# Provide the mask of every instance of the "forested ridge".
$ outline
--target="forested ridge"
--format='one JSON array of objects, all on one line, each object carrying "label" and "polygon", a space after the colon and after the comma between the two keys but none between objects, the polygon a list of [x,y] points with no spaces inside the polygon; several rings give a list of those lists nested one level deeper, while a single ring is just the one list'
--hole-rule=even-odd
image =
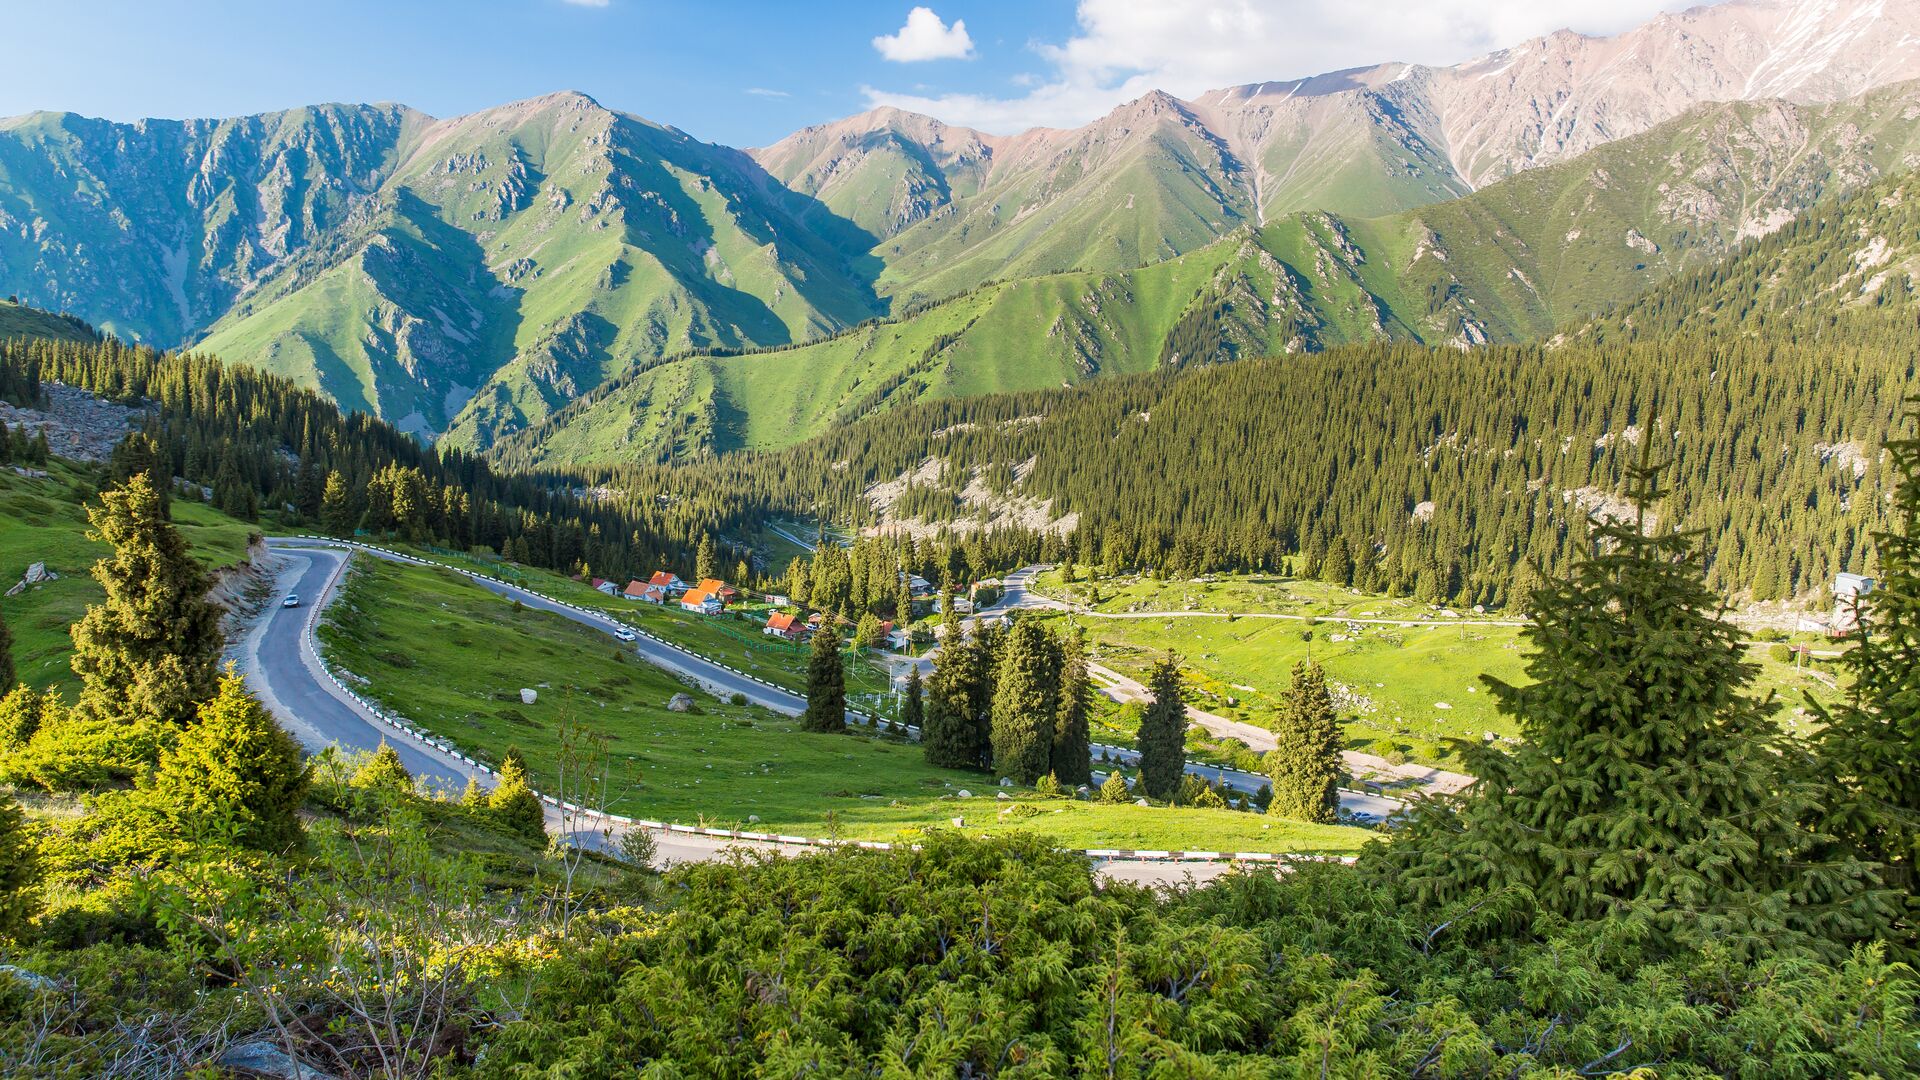
[{"label": "forested ridge", "polygon": [[[650,489],[621,496],[572,491],[567,485],[499,473],[479,456],[428,447],[383,421],[360,413],[344,413],[326,398],[285,379],[199,354],[162,352],[109,339],[94,344],[23,338],[0,343],[0,397],[31,403],[44,382],[60,382],[118,402],[151,406],[143,425],[168,474],[210,487],[216,504],[243,517],[257,517],[262,504],[286,512],[295,522],[348,536],[358,528],[463,549],[482,545],[529,564],[569,571],[583,568],[608,577],[641,575],[665,565],[691,571],[701,538],[713,536],[719,521],[737,521],[750,513],[743,499],[714,489],[667,498]],[[115,467],[124,476],[133,468],[121,460]]]},{"label": "forested ridge", "polygon": [[1004,529],[995,547],[1033,558],[1074,550],[1091,562],[1180,573],[1274,568],[1291,556],[1301,572],[1444,601],[1504,605],[1537,567],[1562,567],[1595,515],[1617,505],[1638,438],[1650,429],[1674,458],[1673,493],[1660,512],[1707,533],[1709,580],[1717,589],[1763,600],[1816,593],[1835,571],[1872,565],[1864,540],[1880,520],[1891,481],[1879,452],[1905,396],[1914,392],[1918,329],[1911,313],[1874,310],[1765,337],[1686,333],[1648,339],[1454,349],[1370,345],[1118,379],[1065,390],[926,403],[870,418],[788,452],[734,455],[671,469],[609,469],[591,476],[619,491],[657,487],[725,491],[772,510],[879,525],[869,490],[936,459],[946,463],[940,480],[911,486],[894,507],[925,522],[963,528],[978,511],[961,497],[974,472],[998,495],[1049,501],[1054,516],[1078,515],[1065,540]]}]

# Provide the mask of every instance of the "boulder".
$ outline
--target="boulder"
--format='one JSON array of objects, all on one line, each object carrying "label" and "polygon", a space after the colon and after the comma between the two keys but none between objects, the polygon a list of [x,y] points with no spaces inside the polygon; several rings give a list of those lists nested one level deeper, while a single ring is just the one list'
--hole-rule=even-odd
[{"label": "boulder", "polygon": [[1003,788],[1010,788],[1014,786],[1014,782],[1009,777],[1002,777],[998,782],[999,786]]},{"label": "boulder", "polygon": [[1152,805],[1146,798],[1140,798],[1135,800],[1134,805],[1145,807]]},{"label": "boulder", "polygon": [[956,792],[956,798],[967,799],[972,797],[972,793],[966,789],[961,789]]},{"label": "boulder", "polygon": [[1002,801],[1008,801],[1012,798],[1005,792],[1004,791],[996,793],[996,799]]},{"label": "boulder", "polygon": [[694,703],[691,696],[683,692],[674,694],[667,704],[667,708],[671,711],[682,713],[690,711]]},{"label": "boulder", "polygon": [[964,828],[964,818],[957,816],[950,819],[952,826],[956,828]]},{"label": "boulder", "polygon": [[289,1055],[281,1048],[264,1040],[253,1040],[229,1046],[216,1060],[215,1064],[225,1069],[251,1075],[269,1077],[279,1080],[334,1080],[331,1076]]},{"label": "boulder", "polygon": [[760,823],[762,819],[757,814],[749,814],[746,821],[750,824],[756,824]]},{"label": "boulder", "polygon": [[521,701],[523,705],[532,705],[536,703],[538,695],[537,690],[530,688],[521,688],[519,692]]},{"label": "boulder", "polygon": [[4,976],[35,991],[56,991],[60,988],[58,983],[51,978],[11,964],[0,965],[0,976]]}]

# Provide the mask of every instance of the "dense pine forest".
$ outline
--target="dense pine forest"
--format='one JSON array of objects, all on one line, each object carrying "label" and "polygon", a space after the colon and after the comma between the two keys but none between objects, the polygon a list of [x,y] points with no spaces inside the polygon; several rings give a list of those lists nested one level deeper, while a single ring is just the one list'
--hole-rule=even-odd
[{"label": "dense pine forest", "polygon": [[[1167,372],[1059,391],[930,403],[883,414],[788,452],[734,455],[673,468],[611,468],[591,480],[625,492],[671,487],[731,492],[767,509],[884,527],[906,517],[958,536],[984,528],[989,514],[964,489],[977,482],[996,498],[1044,501],[1056,523],[1048,533],[1003,526],[992,541],[1003,561],[1074,553],[1085,562],[1174,573],[1280,568],[1444,603],[1506,605],[1522,597],[1537,571],[1563,567],[1596,518],[1617,511],[1626,468],[1647,436],[1674,459],[1673,493],[1660,512],[1711,537],[1705,557],[1714,588],[1756,600],[1815,596],[1836,570],[1872,568],[1866,537],[1881,520],[1892,480],[1878,451],[1914,383],[1917,330],[1911,314],[1869,312],[1760,339],[1693,332],[1647,340],[1580,340],[1464,351],[1383,344]],[[875,510],[873,487],[918,472],[884,517]]]},{"label": "dense pine forest", "polygon": [[98,343],[22,339],[0,342],[0,398],[27,405],[39,399],[44,382],[60,382],[124,404],[150,407],[143,425],[151,442],[116,453],[114,472],[123,478],[149,465],[126,455],[156,455],[172,476],[209,487],[214,503],[237,516],[257,518],[262,508],[277,509],[296,522],[346,536],[358,529],[462,549],[482,546],[528,564],[613,577],[647,573],[664,565],[692,572],[700,541],[713,535],[718,523],[751,517],[746,501],[712,489],[671,497],[654,491],[617,497],[501,474],[478,457],[430,448],[382,421],[359,413],[344,413],[326,398],[283,379],[205,356],[132,347],[110,338]]}]

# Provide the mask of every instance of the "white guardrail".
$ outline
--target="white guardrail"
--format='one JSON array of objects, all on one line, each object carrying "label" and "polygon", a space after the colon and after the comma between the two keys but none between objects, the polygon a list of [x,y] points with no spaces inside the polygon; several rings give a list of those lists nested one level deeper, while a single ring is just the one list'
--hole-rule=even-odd
[{"label": "white guardrail", "polygon": [[[342,560],[309,608],[302,632],[321,671],[339,692],[380,723],[410,739],[441,752],[486,775],[498,779],[497,771],[447,742],[393,714],[351,689],[338,677],[320,649],[316,633],[321,613],[349,562]],[[397,561],[446,570],[477,580],[488,581],[636,633],[668,649],[721,668],[794,697],[793,692],[761,678],[690,652],[603,612],[553,598],[521,585],[464,568],[356,541],[304,534],[289,538],[328,547],[364,550]],[[798,836],[743,830],[706,828],[605,813],[559,800],[536,791],[536,796],[547,805],[579,817],[599,819],[619,825],[662,833],[795,846],[832,847],[848,846],[887,852],[899,846],[891,842]],[[1293,853],[1062,848],[1095,860],[1282,863],[1353,862],[1354,858]],[[879,722],[918,738],[919,729],[880,717]],[[1121,750],[1096,744],[1094,750]]]}]

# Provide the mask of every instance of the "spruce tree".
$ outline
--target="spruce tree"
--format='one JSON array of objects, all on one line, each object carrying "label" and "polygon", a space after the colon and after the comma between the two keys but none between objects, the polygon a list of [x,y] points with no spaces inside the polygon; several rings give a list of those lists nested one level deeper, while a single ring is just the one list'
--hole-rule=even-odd
[{"label": "spruce tree", "polygon": [[1443,803],[1419,809],[1394,844],[1368,851],[1365,862],[1407,890],[1416,905],[1435,910],[1499,892],[1528,898],[1537,911],[1572,920],[1623,919],[1643,928],[1654,951],[1716,943],[1741,956],[1855,938],[1884,897],[1874,892],[1861,867],[1812,857],[1814,836],[1799,823],[1812,800],[1783,766],[1785,744],[1773,720],[1776,701],[1750,693],[1756,670],[1746,662],[1739,629],[1718,617],[1719,603],[1706,586],[1693,534],[1647,525],[1662,492],[1644,446],[1640,465],[1630,469],[1628,493],[1639,512],[1628,520],[1602,520],[1593,527],[1590,550],[1532,597],[1527,686],[1488,679],[1502,712],[1516,719],[1524,738],[1516,751],[1469,747],[1470,770],[1480,778],[1456,810]]},{"label": "spruce tree", "polygon": [[63,708],[55,691],[38,692],[23,684],[18,684],[0,700],[0,752],[17,749],[26,745],[45,723],[51,714],[56,715]]},{"label": "spruce tree", "polygon": [[807,706],[801,718],[802,729],[814,732],[836,733],[845,731],[846,697],[843,665],[837,628],[829,617],[814,635],[809,659],[807,683]]},{"label": "spruce tree", "polygon": [[488,805],[498,821],[514,834],[536,841],[546,839],[544,805],[531,788],[523,756],[517,749],[508,748],[497,772],[498,780],[488,799]]},{"label": "spruce tree", "polygon": [[1295,664],[1292,681],[1275,728],[1276,749],[1267,754],[1266,764],[1272,783],[1272,798],[1267,810],[1270,814],[1299,821],[1330,823],[1338,818],[1338,782],[1341,774],[1343,738],[1321,667],[1303,662]]},{"label": "spruce tree", "polygon": [[1012,629],[1002,651],[991,712],[993,762],[996,772],[1028,786],[1050,771],[1056,714],[1059,710],[1059,652],[1049,633],[1032,620],[1022,620]]},{"label": "spruce tree", "polygon": [[350,787],[398,793],[411,793],[414,789],[414,781],[394,747],[383,739],[375,751],[357,768],[349,779]]},{"label": "spruce tree", "polygon": [[24,930],[39,907],[38,885],[41,877],[41,863],[33,826],[11,794],[0,792],[0,941],[12,937]]},{"label": "spruce tree", "polygon": [[1092,783],[1090,725],[1093,692],[1083,638],[1077,628],[1069,628],[1061,637],[1059,705],[1054,727],[1054,739],[1051,757],[1051,770],[1062,785],[1071,788]]},{"label": "spruce tree", "polygon": [[719,562],[711,535],[702,534],[698,544],[696,558],[696,577],[701,580],[719,577]]},{"label": "spruce tree", "polygon": [[162,514],[170,518],[170,504],[173,470],[157,441],[147,432],[137,431],[127,435],[112,449],[107,462],[103,492],[124,486],[132,477],[143,475],[147,477],[159,496]]},{"label": "spruce tree", "polygon": [[70,665],[84,684],[75,711],[85,719],[131,721],[148,720],[179,727],[191,719],[197,704],[211,696],[216,686],[222,641],[219,607],[206,597],[210,578],[188,552],[188,543],[167,520],[158,495],[146,474],[136,474],[123,487],[103,494],[101,507],[88,510],[94,537],[112,546],[112,554],[94,564],[93,574],[107,595],[103,603],[92,605],[70,631],[75,646]]},{"label": "spruce tree", "polygon": [[921,730],[924,738],[925,716],[923,683],[918,664],[914,664],[910,669],[906,681],[902,717],[904,724],[911,728]]},{"label": "spruce tree", "polygon": [[10,692],[16,684],[16,670],[12,654],[13,638],[4,616],[4,612],[0,610],[0,696]]},{"label": "spruce tree", "polygon": [[242,678],[230,670],[220,680],[216,696],[202,704],[173,747],[165,751],[142,800],[191,835],[197,823],[220,822],[234,829],[233,840],[243,846],[266,851],[283,851],[299,845],[302,834],[297,814],[309,782],[300,749],[246,690]]},{"label": "spruce tree", "polygon": [[928,684],[923,745],[927,762],[943,768],[984,769],[991,744],[981,738],[977,711],[980,688],[986,681],[982,673],[983,660],[976,643],[963,635],[958,615],[948,615],[944,637],[932,678]]},{"label": "spruce tree", "polygon": [[1115,804],[1129,802],[1130,792],[1124,776],[1119,769],[1115,768],[1108,775],[1097,790],[1100,802]]},{"label": "spruce tree", "polygon": [[346,477],[337,470],[328,472],[323,488],[320,506],[320,521],[324,532],[337,537],[352,537],[357,523],[353,496]]},{"label": "spruce tree", "polygon": [[1873,535],[1879,575],[1874,592],[1861,599],[1862,610],[1843,661],[1853,677],[1847,702],[1835,709],[1818,708],[1825,725],[1816,740],[1820,769],[1816,776],[1833,794],[1821,827],[1877,867],[1880,878],[1903,901],[1896,924],[1886,929],[1910,953],[1920,950],[1920,791],[1920,434],[1887,443],[1896,482],[1892,527]]},{"label": "spruce tree", "polygon": [[1140,783],[1146,797],[1172,803],[1180,794],[1185,762],[1185,733],[1187,722],[1184,700],[1184,688],[1177,655],[1168,652],[1152,669],[1148,686],[1152,699],[1144,711],[1139,725],[1137,744],[1140,755]]}]

